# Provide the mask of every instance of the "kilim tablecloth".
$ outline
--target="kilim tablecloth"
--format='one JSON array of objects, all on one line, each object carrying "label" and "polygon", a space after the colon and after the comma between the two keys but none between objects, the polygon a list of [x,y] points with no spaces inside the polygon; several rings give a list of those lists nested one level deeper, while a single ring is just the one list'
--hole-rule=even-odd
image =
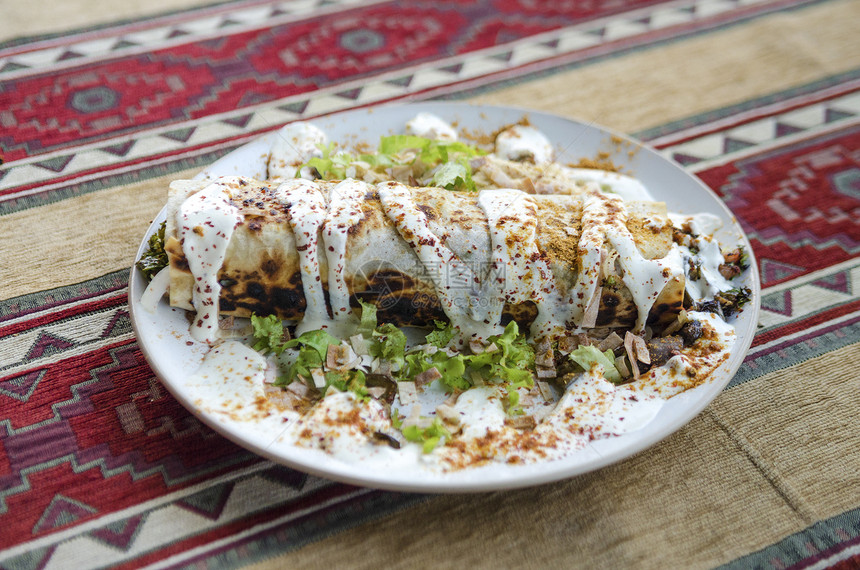
[{"label": "kilim tablecloth", "polygon": [[[846,568],[860,566],[860,33],[860,3],[855,0],[606,0],[574,1],[504,0],[409,2],[336,0],[191,2],[182,1],[31,0],[0,5],[0,278],[0,566],[5,569],[119,567],[193,568],[614,567]],[[257,457],[207,429],[169,395],[143,358],[131,328],[127,302],[129,269],[145,229],[164,203],[168,181],[189,176],[239,145],[291,121],[386,101],[449,99],[528,107],[599,124],[642,138],[698,176],[724,199],[752,240],[763,282],[759,328],[749,355],[731,384],[704,412],[669,438],[625,461],[569,480],[514,491],[432,496],[359,488],[310,476]]]}]

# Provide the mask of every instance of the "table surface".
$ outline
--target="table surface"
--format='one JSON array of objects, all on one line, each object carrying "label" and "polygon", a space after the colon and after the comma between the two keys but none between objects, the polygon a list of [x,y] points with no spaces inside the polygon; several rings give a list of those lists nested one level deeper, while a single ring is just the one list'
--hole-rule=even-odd
[{"label": "table surface", "polygon": [[[116,567],[274,568],[481,567],[852,567],[860,564],[860,71],[860,1],[728,0],[537,2],[506,0],[413,2],[314,0],[297,2],[160,0],[117,4],[100,0],[33,0],[3,7],[0,25],[0,275],[0,567],[10,569]],[[708,408],[674,435],[628,460],[572,479],[521,490],[463,495],[420,495],[351,487],[278,466],[231,444],[201,424],[168,394],[141,355],[128,319],[128,273],[142,235],[164,203],[169,180],[188,177],[242,143],[287,122],[384,102],[448,99],[527,107],[603,125],[643,139],[699,177],[725,200],[752,240],[763,282],[760,323],[752,348],[737,376]]]}]

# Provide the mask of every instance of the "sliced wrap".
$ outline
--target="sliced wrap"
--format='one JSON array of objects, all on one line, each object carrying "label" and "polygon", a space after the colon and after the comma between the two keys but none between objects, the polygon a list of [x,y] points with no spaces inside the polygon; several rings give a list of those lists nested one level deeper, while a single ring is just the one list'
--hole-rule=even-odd
[{"label": "sliced wrap", "polygon": [[392,181],[374,185],[358,181],[314,182],[298,179],[281,182],[228,177],[213,181],[179,180],[170,185],[165,246],[170,261],[170,305],[197,311],[198,336],[212,340],[218,314],[246,317],[253,313],[319,324],[347,318],[360,299],[378,306],[380,321],[425,327],[435,320],[450,320],[467,337],[485,337],[498,332],[500,326],[513,318],[539,338],[599,327],[621,327],[640,331],[646,323],[671,322],[683,307],[684,272],[672,246],[672,229],[663,202],[627,202],[599,191],[596,184],[583,196],[532,195],[516,190],[485,190],[478,193],[459,193],[433,188],[411,188]]}]

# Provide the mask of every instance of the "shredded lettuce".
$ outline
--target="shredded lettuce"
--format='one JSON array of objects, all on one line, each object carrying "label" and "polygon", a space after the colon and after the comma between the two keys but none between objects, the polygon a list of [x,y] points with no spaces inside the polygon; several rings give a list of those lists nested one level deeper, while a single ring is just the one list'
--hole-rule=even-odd
[{"label": "shredded lettuce", "polygon": [[444,348],[453,338],[455,336],[456,332],[452,325],[438,320],[434,320],[435,329],[428,333],[425,338],[425,343],[440,348]]},{"label": "shredded lettuce", "polygon": [[469,191],[473,192],[477,190],[476,185],[471,176],[471,168],[464,158],[457,162],[449,162],[442,164],[434,174],[432,181],[434,186],[441,187],[453,191]]},{"label": "shredded lettuce", "polygon": [[[520,332],[515,321],[511,321],[502,334],[489,337],[487,341],[489,346],[495,345],[495,349],[476,354],[466,355],[459,353],[450,355],[443,349],[430,354],[424,351],[416,351],[405,356],[406,365],[403,371],[405,378],[411,378],[431,368],[436,368],[442,377],[441,381],[448,389],[461,391],[469,389],[473,385],[470,379],[476,373],[487,383],[506,383],[513,387],[533,385],[534,352]],[[428,334],[428,338],[435,333],[432,344],[436,346],[445,346],[455,333],[450,327],[440,328],[441,323],[437,323],[437,329]]]},{"label": "shredded lettuce", "polygon": [[514,416],[519,415],[523,415],[525,414],[524,410],[520,407],[520,395],[518,391],[514,390],[510,390],[507,394],[507,400],[505,408],[508,415]]},{"label": "shredded lettuce", "polygon": [[307,331],[297,338],[284,343],[284,349],[293,348],[299,348],[295,359],[290,363],[285,376],[279,376],[276,385],[285,385],[291,383],[298,376],[308,379],[312,377],[311,370],[323,367],[329,345],[339,345],[342,341],[323,330]]},{"label": "shredded lettuce", "polygon": [[390,414],[390,419],[393,427],[398,430],[401,430],[403,422],[403,418],[400,415],[400,411],[396,408],[392,408]]},{"label": "shredded lettuce", "polygon": [[399,370],[403,365],[405,361],[406,346],[407,340],[406,335],[397,327],[390,323],[386,323],[377,327],[372,335],[376,342],[371,345],[370,349],[371,355],[380,357],[389,361],[392,365],[392,369]]},{"label": "shredded lettuce", "polygon": [[341,180],[346,178],[346,169],[356,159],[351,155],[344,152],[338,152],[334,143],[330,143],[326,145],[320,144],[317,145],[323,155],[319,157],[313,157],[299,167],[296,172],[296,178],[301,177],[301,172],[306,166],[315,169],[321,178],[325,180]]},{"label": "shredded lettuce", "polygon": [[392,135],[381,137],[376,153],[361,154],[357,157],[343,151],[338,151],[334,143],[318,146],[322,156],[313,157],[299,167],[295,176],[300,177],[302,169],[306,167],[313,168],[323,180],[341,180],[346,178],[348,167],[359,160],[378,172],[397,165],[415,167],[417,177],[423,177],[433,173],[431,184],[454,191],[475,191],[476,187],[471,175],[470,158],[487,154],[483,150],[459,141],[443,141],[411,135]]},{"label": "shredded lettuce", "polygon": [[429,147],[433,141],[427,138],[411,135],[393,135],[389,136],[381,136],[378,148],[379,154],[386,155],[394,155],[409,150],[423,150]]},{"label": "shredded lettuce", "polygon": [[[397,381],[410,381],[420,374],[434,368],[439,373],[442,386],[449,391],[465,391],[473,386],[473,381],[503,385],[506,389],[506,409],[509,415],[522,414],[517,387],[533,385],[534,353],[514,321],[508,324],[503,333],[487,339],[487,350],[477,354],[450,353],[445,348],[457,332],[450,324],[438,321],[425,338],[425,346],[407,350],[407,338],[404,332],[391,323],[378,324],[376,306],[360,301],[361,313],[357,332],[366,339],[370,355],[388,362],[393,376]],[[329,346],[341,344],[341,340],[322,330],[309,331],[294,339],[285,342],[282,322],[275,316],[260,317],[253,314],[251,319],[254,329],[254,349],[264,353],[272,352],[279,356],[278,363],[283,373],[276,378],[275,385],[284,386],[301,377],[305,383],[314,382],[323,393],[330,387],[342,391],[351,391],[364,400],[369,397],[366,372],[360,369],[332,370],[325,366]],[[427,454],[451,435],[437,417],[431,426],[422,429],[415,426],[403,428],[401,433],[410,441],[421,443]],[[392,411],[392,425],[399,429],[403,419]],[[319,380],[321,370],[325,385]]]},{"label": "shredded lettuce", "polygon": [[437,416],[431,425],[425,428],[421,428],[416,425],[411,425],[402,429],[403,436],[409,441],[422,444],[424,453],[430,453],[445,438],[450,438],[451,434],[449,430],[444,426],[441,420]]},{"label": "shredded lettuce", "polygon": [[358,301],[361,307],[361,315],[359,325],[356,332],[369,339],[372,338],[372,335],[377,326],[377,307],[371,303],[367,303],[359,299]]},{"label": "shredded lettuce", "polygon": [[256,341],[252,348],[257,351],[262,353],[273,352],[276,354],[281,354],[285,348],[283,339],[284,335],[283,323],[277,316],[273,315],[262,317],[252,314],[250,319],[253,327],[253,335]]},{"label": "shredded lettuce", "polygon": [[488,339],[489,347],[496,346],[496,350],[488,350],[479,354],[471,355],[466,357],[469,367],[479,373],[486,380],[492,382],[500,379],[515,387],[533,385],[533,377],[531,371],[534,367],[534,351],[528,344],[524,335],[520,335],[516,321],[511,321],[501,335],[492,336]]},{"label": "shredded lettuce", "polygon": [[569,354],[570,358],[586,371],[590,370],[592,366],[596,364],[603,369],[603,376],[608,380],[616,384],[623,382],[623,378],[615,366],[614,354],[611,349],[603,352],[593,346],[587,345],[581,345]]},{"label": "shredded lettuce", "polygon": [[366,388],[366,376],[364,372],[356,369],[341,371],[326,371],[324,375],[326,383],[326,388],[333,387],[343,392],[350,391],[354,393],[362,399],[369,398],[369,394]]},{"label": "shredded lettuce", "polygon": [[385,323],[377,326],[377,306],[358,300],[362,309],[360,321],[357,332],[369,341],[368,350],[372,356],[381,358],[390,362],[395,370],[400,369],[405,361],[407,337],[398,327],[390,323]]}]

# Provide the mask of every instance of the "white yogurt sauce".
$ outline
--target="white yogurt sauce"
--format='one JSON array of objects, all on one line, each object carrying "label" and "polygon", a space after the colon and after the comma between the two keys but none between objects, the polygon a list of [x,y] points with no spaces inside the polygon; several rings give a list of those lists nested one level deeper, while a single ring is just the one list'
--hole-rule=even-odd
[{"label": "white yogurt sauce", "polygon": [[562,169],[570,180],[581,182],[596,182],[600,187],[618,195],[626,201],[654,201],[653,197],[648,190],[639,180],[623,174],[603,170],[586,168],[573,168],[562,165]]},{"label": "white yogurt sauce", "polygon": [[722,225],[722,220],[718,217],[707,213],[685,216],[678,214],[670,213],[669,217],[675,227],[681,228],[686,224],[697,237],[692,240],[698,252],[694,254],[687,246],[680,246],[679,250],[685,264],[691,261],[699,267],[700,279],[686,279],[685,288],[687,292],[693,300],[700,301],[713,298],[715,294],[732,289],[736,286],[719,273],[719,266],[726,263],[719,242],[711,237]]},{"label": "white yogurt sauce", "polygon": [[240,177],[226,177],[215,181],[183,202],[178,213],[177,226],[183,251],[195,281],[192,300],[197,313],[190,329],[192,337],[199,341],[212,342],[217,340],[219,300],[221,289],[217,276],[223,264],[230,239],[236,226],[244,219],[238,208],[230,202],[232,197],[230,186],[244,182]]},{"label": "white yogurt sauce", "polygon": [[410,190],[402,184],[394,182],[386,182],[377,186],[379,195],[385,214],[394,224],[399,234],[411,247],[416,256],[425,267],[443,267],[448,272],[438,276],[431,272],[436,292],[443,309],[454,327],[460,330],[464,339],[477,338],[486,338],[492,335],[496,328],[490,323],[485,322],[487,307],[481,308],[479,302],[480,280],[468,265],[460,260],[429,228],[427,217],[415,204]]},{"label": "white yogurt sauce", "polygon": [[289,214],[289,222],[293,231],[300,262],[301,277],[306,306],[304,317],[297,326],[296,334],[300,335],[304,332],[332,326],[325,301],[325,294],[320,273],[319,252],[319,234],[326,217],[326,204],[322,194],[314,183],[301,179],[291,179],[279,185],[274,194],[277,201],[285,206]]},{"label": "white yogurt sauce", "polygon": [[269,179],[286,179],[295,178],[298,167],[307,162],[310,158],[322,156],[319,145],[324,145],[327,139],[325,133],[313,124],[304,122],[295,122],[282,127],[277,133],[269,155],[268,170]]},{"label": "white yogurt sauce", "polygon": [[348,288],[344,276],[344,271],[346,252],[346,243],[350,229],[360,222],[363,217],[362,204],[370,187],[364,182],[353,180],[345,180],[331,190],[329,208],[323,224],[324,251],[327,259],[328,271],[328,289],[332,318],[336,320],[345,320],[351,317]]},{"label": "white yogurt sauce", "polygon": [[292,421],[300,416],[294,412],[281,410],[269,402],[265,393],[265,381],[266,361],[264,357],[240,341],[228,340],[217,345],[206,353],[198,370],[184,381],[192,403],[200,410],[212,414],[221,422],[237,422],[257,428],[264,434],[274,427],[277,431],[270,431],[272,436],[283,430],[285,421]]},{"label": "white yogurt sauce", "polygon": [[330,389],[322,400],[306,415],[289,425],[280,442],[308,448],[321,450],[333,457],[348,463],[365,462],[378,468],[395,469],[409,468],[421,463],[422,449],[418,445],[405,443],[397,450],[375,436],[374,433],[395,434],[394,429],[382,404],[372,399],[362,403],[353,393]]},{"label": "white yogurt sauce", "polygon": [[532,300],[538,306],[538,314],[531,328],[532,338],[540,338],[564,325],[563,316],[559,307],[560,301],[553,274],[545,260],[539,257],[540,252],[536,243],[537,217],[537,207],[533,199],[526,193],[516,190],[484,190],[479,193],[477,203],[487,217],[491,241],[491,267],[482,284],[481,298],[490,301],[486,315],[486,319],[499,335],[502,330],[501,315],[505,303],[514,304]]},{"label": "white yogurt sauce", "polygon": [[600,368],[595,366],[572,381],[555,408],[537,429],[551,433],[564,434],[575,439],[577,435],[581,439],[570,443],[583,445],[590,438],[614,436],[640,429],[654,418],[661,408],[665,400],[655,395],[636,394],[630,390],[629,385],[617,386],[603,378]]},{"label": "white yogurt sauce", "polygon": [[697,245],[699,250],[697,254],[693,254],[688,247],[680,247],[684,257],[690,258],[699,264],[700,276],[699,280],[687,279],[685,284],[686,290],[694,301],[700,301],[713,298],[716,293],[731,290],[735,286],[719,273],[719,266],[725,262],[719,243],[713,240],[705,239],[697,239]]},{"label": "white yogurt sauce", "polygon": [[666,257],[659,259],[646,259],[639,251],[630,232],[626,226],[627,214],[621,197],[604,195],[604,199],[614,203],[618,213],[611,218],[611,223],[607,224],[606,237],[618,254],[618,259],[623,269],[622,280],[630,292],[637,307],[637,320],[632,332],[637,333],[643,330],[649,313],[659,295],[672,280],[684,280],[684,270],[680,253],[677,247],[672,247]]},{"label": "white yogurt sauce", "polygon": [[705,356],[698,356],[697,364],[694,369],[688,356],[683,354],[672,357],[666,364],[657,369],[651,371],[637,381],[628,385],[630,390],[642,394],[662,397],[667,399],[699,384],[701,380],[689,375],[697,368],[703,368],[712,369],[727,359],[736,341],[736,333],[734,327],[724,321],[716,314],[707,312],[689,311],[687,315],[689,319],[706,323],[715,331],[715,338],[706,342],[711,342],[719,349]]},{"label": "white yogurt sauce", "polygon": [[575,323],[579,332],[593,326],[602,291],[600,284],[601,260],[606,229],[610,213],[608,207],[609,203],[601,193],[593,189],[584,202],[582,216],[582,229],[578,245],[578,253],[579,263],[577,280],[570,293],[569,321]]},{"label": "white yogurt sauce", "polygon": [[456,141],[458,137],[456,132],[450,124],[434,114],[426,112],[421,112],[405,124],[405,134],[437,140]]},{"label": "white yogurt sauce", "polygon": [[495,142],[495,154],[499,157],[515,161],[528,160],[536,164],[552,162],[554,158],[554,148],[546,136],[540,131],[532,126],[514,125],[498,133]]}]

